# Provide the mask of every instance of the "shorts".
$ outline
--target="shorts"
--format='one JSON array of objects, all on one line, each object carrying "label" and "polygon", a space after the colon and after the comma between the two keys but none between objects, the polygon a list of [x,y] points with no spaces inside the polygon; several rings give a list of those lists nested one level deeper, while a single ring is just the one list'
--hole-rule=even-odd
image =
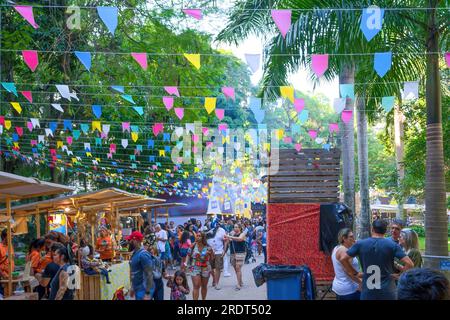
[{"label": "shorts", "polygon": [[231,255],[231,259],[230,261],[232,266],[234,267],[238,266],[242,266],[244,263],[246,255],[245,253],[236,253]]},{"label": "shorts", "polygon": [[214,262],[211,264],[214,269],[218,269],[219,270],[223,268],[223,258],[222,254],[215,254],[214,257]]},{"label": "shorts", "polygon": [[190,271],[191,276],[200,276],[203,278],[208,278],[210,275],[211,267],[209,266],[205,267],[193,266]]},{"label": "shorts", "polygon": [[184,258],[187,257],[189,250],[188,248],[180,248],[180,256]]},{"label": "shorts", "polygon": [[170,254],[169,252],[165,251],[166,252],[161,252],[160,255],[160,259],[163,260],[169,260],[171,259]]}]

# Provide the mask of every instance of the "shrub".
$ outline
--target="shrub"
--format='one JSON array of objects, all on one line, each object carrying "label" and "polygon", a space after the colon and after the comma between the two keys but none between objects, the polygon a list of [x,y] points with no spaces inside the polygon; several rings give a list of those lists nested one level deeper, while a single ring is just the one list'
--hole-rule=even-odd
[{"label": "shrub", "polygon": [[[417,233],[419,237],[425,237],[425,230],[424,226],[414,225],[408,226]],[[448,226],[448,237],[450,237],[450,223]]]}]

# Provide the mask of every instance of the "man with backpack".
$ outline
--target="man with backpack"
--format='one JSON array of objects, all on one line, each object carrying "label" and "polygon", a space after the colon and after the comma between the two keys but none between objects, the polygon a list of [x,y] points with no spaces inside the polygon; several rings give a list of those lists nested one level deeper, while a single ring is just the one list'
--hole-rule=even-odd
[{"label": "man with backpack", "polygon": [[125,239],[129,242],[129,251],[133,253],[130,260],[130,269],[131,283],[130,296],[135,298],[137,300],[151,300],[152,293],[155,289],[155,286],[153,276],[153,262],[152,255],[142,247],[142,242],[144,237],[139,231],[135,231]]}]

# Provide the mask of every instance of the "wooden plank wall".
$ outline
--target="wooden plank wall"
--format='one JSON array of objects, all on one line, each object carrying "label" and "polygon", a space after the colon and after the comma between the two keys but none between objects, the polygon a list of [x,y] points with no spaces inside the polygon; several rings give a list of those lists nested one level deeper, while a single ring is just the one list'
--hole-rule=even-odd
[{"label": "wooden plank wall", "polygon": [[327,203],[339,201],[340,156],[340,149],[331,149],[328,151],[324,149],[304,149],[298,152],[294,149],[278,149],[272,150],[270,158],[272,168],[273,161],[278,161],[278,172],[269,172],[268,179],[268,203]]},{"label": "wooden plank wall", "polygon": [[81,289],[77,291],[77,300],[101,300],[100,285],[100,275],[86,275],[83,271],[81,274]]}]

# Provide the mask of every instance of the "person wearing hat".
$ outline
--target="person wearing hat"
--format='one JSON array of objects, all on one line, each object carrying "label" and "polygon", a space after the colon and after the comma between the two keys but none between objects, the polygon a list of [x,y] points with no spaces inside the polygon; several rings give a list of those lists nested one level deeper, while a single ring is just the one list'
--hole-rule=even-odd
[{"label": "person wearing hat", "polygon": [[139,231],[135,231],[125,239],[129,245],[129,251],[133,253],[130,260],[130,269],[131,283],[130,296],[135,298],[137,300],[151,300],[152,292],[154,290],[153,269],[153,263],[151,255],[148,251],[143,248],[142,243],[144,237]]}]

